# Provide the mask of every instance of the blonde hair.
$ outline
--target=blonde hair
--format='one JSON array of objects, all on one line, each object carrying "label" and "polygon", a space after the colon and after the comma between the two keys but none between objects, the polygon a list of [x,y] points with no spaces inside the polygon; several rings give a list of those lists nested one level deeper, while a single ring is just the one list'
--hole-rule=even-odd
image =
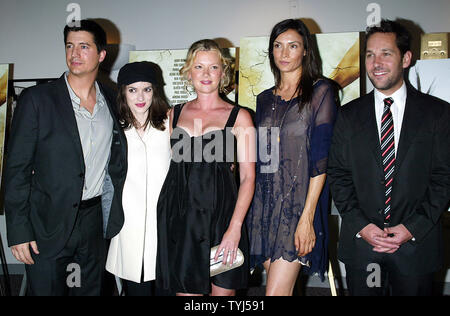
[{"label": "blonde hair", "polygon": [[224,55],[222,51],[216,42],[212,40],[208,39],[204,39],[196,42],[189,48],[184,66],[180,70],[180,74],[183,79],[185,83],[189,84],[188,74],[191,69],[194,62],[196,56],[199,51],[216,51],[219,55],[224,75],[220,82],[219,89],[220,92],[224,92],[227,87],[231,84],[233,79],[232,68],[232,60]]}]

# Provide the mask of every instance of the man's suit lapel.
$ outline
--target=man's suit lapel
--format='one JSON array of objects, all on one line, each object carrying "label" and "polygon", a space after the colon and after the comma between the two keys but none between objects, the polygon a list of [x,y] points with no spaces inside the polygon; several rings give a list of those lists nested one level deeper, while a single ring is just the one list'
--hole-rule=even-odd
[{"label": "man's suit lapel", "polygon": [[415,89],[408,85],[407,86],[407,95],[403,120],[401,131],[400,138],[398,145],[397,155],[395,164],[396,164],[395,170],[398,171],[408,151],[413,140],[420,128],[423,121],[424,114],[419,101],[420,96]]},{"label": "man's suit lapel", "polygon": [[69,93],[64,76],[63,74],[56,82],[57,88],[56,90],[58,95],[58,103],[56,104],[56,108],[65,124],[64,124],[73,142],[78,155],[80,159],[80,163],[84,174],[85,170],[84,158],[83,153],[78,127]]},{"label": "man's suit lapel", "polygon": [[[398,171],[408,151],[413,140],[421,126],[424,114],[419,101],[420,96],[415,89],[408,85],[407,86],[407,96],[399,143],[397,144],[398,148],[397,153],[395,170]],[[382,167],[379,136],[375,113],[374,96],[373,90],[372,92],[363,97],[359,113],[360,123],[362,127],[362,132],[366,133],[368,141],[368,145],[374,156],[381,171]]]},{"label": "man's suit lapel", "polygon": [[115,110],[113,109],[113,105],[115,104],[111,99],[110,95],[106,93],[105,89],[104,89],[102,84],[99,82],[98,81],[99,88],[100,86],[100,91],[102,94],[107,104],[109,111],[114,123],[114,125],[113,129],[120,129],[120,127],[119,123],[117,119],[117,114]]},{"label": "man's suit lapel", "polygon": [[[125,136],[117,118],[117,110],[112,108],[116,104],[115,101],[111,100],[111,96],[107,93],[106,92],[101,83],[99,83],[100,90],[106,101],[109,111],[114,123],[113,129],[113,142],[115,141],[115,137],[114,136],[117,136],[121,146],[122,160],[125,161],[127,160],[126,151],[126,141]],[[119,145],[114,143],[111,145]]]},{"label": "man's suit lapel", "polygon": [[364,96],[358,112],[359,117],[359,121],[362,128],[361,132],[366,134],[367,136],[369,150],[372,152],[379,168],[382,168],[380,149],[380,144],[378,130],[376,121],[374,101],[374,91]]}]

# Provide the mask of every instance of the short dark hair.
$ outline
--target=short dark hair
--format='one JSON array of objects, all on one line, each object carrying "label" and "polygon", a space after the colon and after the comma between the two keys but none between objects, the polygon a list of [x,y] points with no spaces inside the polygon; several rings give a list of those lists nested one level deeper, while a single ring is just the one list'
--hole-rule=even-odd
[{"label": "short dark hair", "polygon": [[[371,35],[378,33],[394,33],[396,37],[396,44],[400,51],[403,57],[406,52],[411,50],[411,38],[410,34],[406,28],[397,22],[385,19],[381,20],[381,21],[379,26],[375,25],[367,28],[366,31],[366,44]],[[367,49],[367,43],[365,49]]]},{"label": "short dark hair", "polygon": [[64,43],[67,44],[67,37],[70,31],[71,32],[85,31],[92,34],[97,48],[98,53],[106,49],[107,42],[107,38],[106,33],[102,27],[98,23],[93,20],[87,19],[76,21],[79,22],[78,27],[76,24],[73,26],[66,25],[64,29]]},{"label": "short dark hair", "polygon": [[311,101],[313,92],[313,85],[316,80],[322,77],[322,70],[319,68],[318,57],[313,46],[313,39],[307,26],[299,19],[288,19],[280,22],[275,25],[272,30],[269,41],[269,57],[271,69],[275,80],[275,87],[278,88],[281,82],[281,75],[280,71],[276,65],[273,52],[274,44],[279,35],[291,29],[297,32],[303,39],[304,48],[306,53],[302,61],[302,73],[300,82],[296,83],[298,85],[297,92],[302,95],[301,101],[299,103],[299,110],[300,110]]}]

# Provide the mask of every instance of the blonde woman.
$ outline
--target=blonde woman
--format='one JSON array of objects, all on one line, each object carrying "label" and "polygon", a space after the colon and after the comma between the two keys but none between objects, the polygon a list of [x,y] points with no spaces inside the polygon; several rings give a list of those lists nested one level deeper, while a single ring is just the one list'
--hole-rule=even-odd
[{"label": "blonde woman", "polygon": [[[161,192],[158,204],[158,254],[157,277],[158,284],[178,295],[198,295],[229,296],[234,295],[236,289],[247,287],[248,271],[248,248],[244,220],[254,192],[254,159],[250,149],[254,148],[254,133],[252,119],[247,111],[225,102],[219,97],[219,93],[230,80],[229,62],[224,58],[218,45],[213,40],[202,40],[193,44],[189,50],[186,63],[180,72],[195,90],[198,98],[185,104],[174,106],[171,117],[171,133],[172,159],[167,177]],[[223,264],[231,264],[236,257],[238,247],[244,254],[246,260],[242,266],[210,278],[210,249],[215,246],[219,246],[217,254],[224,252]],[[240,178],[239,190],[230,167],[233,162],[235,144],[237,147],[238,166],[240,170]]]}]

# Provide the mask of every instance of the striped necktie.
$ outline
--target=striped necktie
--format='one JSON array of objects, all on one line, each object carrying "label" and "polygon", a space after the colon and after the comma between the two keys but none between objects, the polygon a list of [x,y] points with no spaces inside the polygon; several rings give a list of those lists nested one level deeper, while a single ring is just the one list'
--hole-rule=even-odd
[{"label": "striped necktie", "polygon": [[393,119],[392,114],[390,108],[394,101],[392,98],[385,98],[384,101],[384,109],[382,117],[381,126],[381,148],[383,167],[384,174],[385,180],[385,195],[384,218],[384,222],[386,226],[389,223],[391,215],[391,202],[392,190],[393,176],[395,165],[395,151],[394,128]]}]

